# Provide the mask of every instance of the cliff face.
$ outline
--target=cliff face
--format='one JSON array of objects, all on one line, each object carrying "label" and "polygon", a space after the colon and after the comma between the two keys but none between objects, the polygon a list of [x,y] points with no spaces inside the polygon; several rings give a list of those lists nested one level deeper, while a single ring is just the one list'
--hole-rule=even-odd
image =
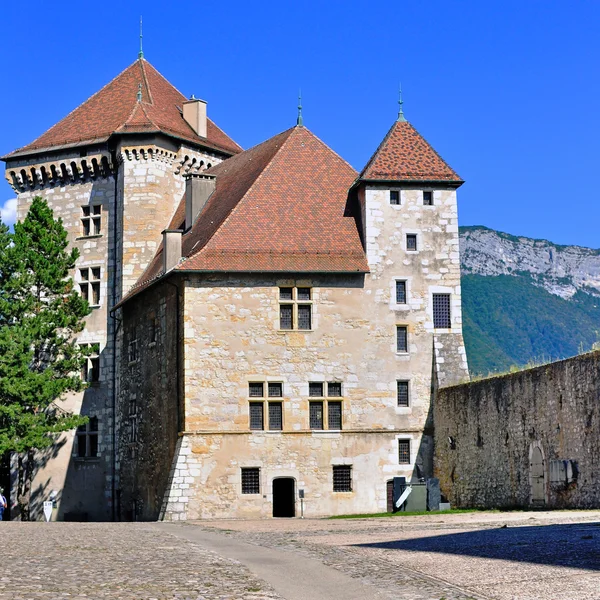
[{"label": "cliff face", "polygon": [[482,227],[464,227],[460,229],[461,275],[463,306],[463,331],[471,374],[484,374],[506,370],[511,367],[565,358],[590,349],[600,342],[600,251],[576,246],[560,246],[547,241],[514,236]]},{"label": "cliff face", "polygon": [[483,227],[460,227],[461,266],[463,275],[480,275],[487,276],[528,274],[534,283],[550,292],[563,298],[570,298],[579,290],[596,295],[600,295],[600,251],[577,246],[562,246],[546,241],[514,236]]}]

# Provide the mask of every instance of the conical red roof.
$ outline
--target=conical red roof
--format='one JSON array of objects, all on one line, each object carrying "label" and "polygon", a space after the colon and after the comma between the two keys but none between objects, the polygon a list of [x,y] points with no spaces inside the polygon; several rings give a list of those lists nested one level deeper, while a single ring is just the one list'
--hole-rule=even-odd
[{"label": "conical red roof", "polygon": [[359,178],[364,180],[445,182],[464,183],[460,177],[440,156],[433,148],[416,130],[408,121],[397,121],[391,128],[377,150],[368,162]]},{"label": "conical red roof", "polygon": [[[241,151],[241,147],[208,119],[206,138],[199,137],[182,117],[182,105],[187,99],[149,63],[143,59],[138,59],[105,86],[32,143],[8,155],[24,154],[52,148],[104,141],[114,133],[137,133],[160,132],[200,145],[233,154]],[[139,103],[136,97],[141,83],[142,99]]]}]

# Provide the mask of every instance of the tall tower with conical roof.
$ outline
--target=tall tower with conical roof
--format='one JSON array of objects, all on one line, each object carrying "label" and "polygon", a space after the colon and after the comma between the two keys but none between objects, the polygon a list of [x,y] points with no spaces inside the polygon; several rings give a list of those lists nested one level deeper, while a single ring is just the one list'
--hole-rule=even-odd
[{"label": "tall tower with conical roof", "polygon": [[119,336],[117,323],[110,311],[143,273],[161,242],[161,231],[170,221],[184,193],[188,174],[197,173],[239,152],[241,148],[207,117],[206,102],[185,97],[144,58],[140,47],[139,58],[110,82],[33,142],[3,157],[6,164],[6,178],[18,196],[18,218],[23,219],[34,196],[46,198],[56,217],[62,217],[71,245],[80,249],[80,257],[72,276],[93,309],[79,338],[80,343],[91,345],[93,352],[84,376],[91,384],[84,393],[71,395],[64,403],[64,409],[90,416],[90,422],[82,431],[63,434],[57,454],[38,475],[33,487],[61,490],[58,500],[58,518],[110,519],[116,512],[116,467],[114,453],[114,409],[117,386],[115,365]]}]

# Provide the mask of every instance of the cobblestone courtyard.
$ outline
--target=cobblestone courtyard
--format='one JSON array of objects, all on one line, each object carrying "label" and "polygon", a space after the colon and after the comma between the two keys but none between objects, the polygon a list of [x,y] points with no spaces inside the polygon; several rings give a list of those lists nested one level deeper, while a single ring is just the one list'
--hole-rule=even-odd
[{"label": "cobblestone courtyard", "polygon": [[[297,592],[285,585],[296,576],[294,565],[310,569],[317,564],[324,570],[302,581],[302,597],[308,600],[325,600],[338,597],[337,593],[323,596],[317,576],[338,575],[353,583],[355,598],[431,599],[462,600],[473,598],[540,600],[549,599],[574,600],[600,599],[600,511],[577,512],[440,515],[362,520],[287,520],[199,522],[179,525],[140,523],[1,523],[0,530],[3,564],[0,574],[0,599],[133,599],[224,600],[295,599]],[[252,572],[252,560],[244,560],[244,553],[256,562],[266,556],[262,577]],[[278,572],[276,557],[288,559],[284,573]]]}]

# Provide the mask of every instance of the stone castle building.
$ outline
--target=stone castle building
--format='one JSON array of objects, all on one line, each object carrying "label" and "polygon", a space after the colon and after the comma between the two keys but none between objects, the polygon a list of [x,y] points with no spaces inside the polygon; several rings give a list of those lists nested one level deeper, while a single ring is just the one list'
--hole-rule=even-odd
[{"label": "stone castle building", "polygon": [[30,145],[5,156],[7,179],[18,194],[18,216],[23,219],[33,196],[44,196],[68,230],[70,242],[82,252],[73,277],[93,309],[79,341],[95,350],[83,375],[91,383],[85,392],[63,399],[63,408],[90,416],[89,425],[63,435],[50,456],[41,457],[34,487],[38,504],[56,493],[59,519],[128,519],[293,516],[302,508],[306,516],[385,511],[393,477],[422,478],[433,473],[432,398],[437,387],[469,377],[462,337],[456,190],[463,182],[401,114],[360,174],[301,124],[244,151],[208,118],[205,101],[185,98],[142,57]]}]

